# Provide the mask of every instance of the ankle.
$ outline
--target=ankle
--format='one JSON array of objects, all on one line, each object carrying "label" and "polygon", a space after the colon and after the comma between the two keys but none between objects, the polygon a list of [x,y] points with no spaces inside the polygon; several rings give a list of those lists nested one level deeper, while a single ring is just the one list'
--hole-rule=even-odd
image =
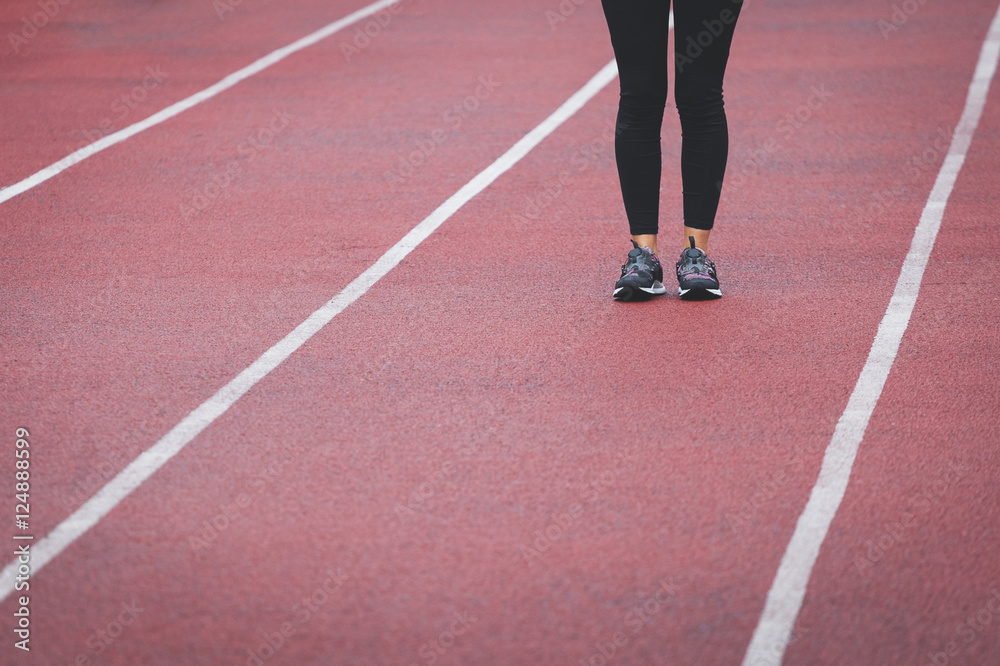
[{"label": "ankle", "polygon": [[690,248],[691,238],[693,238],[695,247],[707,253],[708,243],[710,234],[710,230],[698,229],[686,226],[683,228],[684,234],[684,238],[682,246],[682,251]]},{"label": "ankle", "polygon": [[633,235],[632,240],[640,247],[644,247],[650,250],[655,255],[657,255],[657,234],[643,234],[641,235]]}]

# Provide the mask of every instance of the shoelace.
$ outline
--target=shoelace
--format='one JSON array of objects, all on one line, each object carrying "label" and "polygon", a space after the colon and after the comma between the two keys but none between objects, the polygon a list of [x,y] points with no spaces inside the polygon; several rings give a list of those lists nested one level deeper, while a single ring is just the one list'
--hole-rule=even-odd
[{"label": "shoelace", "polygon": [[644,270],[653,273],[658,263],[658,259],[648,249],[636,248],[642,253],[635,256],[631,256],[631,250],[625,263],[622,267],[622,277],[632,273]]},{"label": "shoelace", "polygon": [[678,263],[677,270],[678,274],[682,277],[696,277],[708,279],[714,279],[713,275],[715,271],[714,263],[708,259],[707,255],[702,251],[692,248],[684,250],[681,259]]}]

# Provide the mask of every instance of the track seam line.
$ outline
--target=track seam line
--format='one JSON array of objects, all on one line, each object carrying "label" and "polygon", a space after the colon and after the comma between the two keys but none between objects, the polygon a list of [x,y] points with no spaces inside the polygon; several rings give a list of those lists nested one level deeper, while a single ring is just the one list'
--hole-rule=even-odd
[{"label": "track seam line", "polygon": [[1000,59],[1000,10],[999,6],[983,44],[961,117],[954,131],[952,141],[921,215],[893,293],[872,345],[869,355],[825,453],[820,473],[783,557],[767,597],[765,606],[741,666],[777,665],[781,663],[804,599],[811,572],[829,528],[845,494],[856,455],[897,353],[917,300],[924,272],[936,239],[947,204],[962,167],[986,103],[989,89]]},{"label": "track seam line", "polygon": [[0,189],[0,204],[50,179],[76,164],[147,129],[162,123],[232,87],[297,52],[315,44],[329,36],[399,1],[395,0],[378,0],[288,45],[274,51],[226,77],[211,86],[175,103],[144,119],[87,145],[55,163],[12,185]]},{"label": "track seam line", "polygon": [[[187,416],[156,443],[141,454],[80,507],[31,548],[31,573],[36,573],[92,527],[134,490],[165,464],[247,392],[341,312],[363,295],[456,212],[512,167],[602,90],[617,76],[617,64],[613,59],[549,116],[432,212],[340,292]],[[12,592],[18,563],[15,558],[0,574],[0,603]]]}]

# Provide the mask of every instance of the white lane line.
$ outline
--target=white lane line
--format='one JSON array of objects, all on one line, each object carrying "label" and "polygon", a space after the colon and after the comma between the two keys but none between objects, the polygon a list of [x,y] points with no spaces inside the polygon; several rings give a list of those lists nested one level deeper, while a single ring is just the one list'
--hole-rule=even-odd
[{"label": "white lane line", "polygon": [[219,82],[176,103],[136,123],[104,137],[78,150],[57,162],[10,186],[0,189],[0,204],[44,182],[76,164],[147,129],[162,123],[232,87],[295,53],[308,47],[345,28],[394,4],[400,0],[379,0],[261,58],[249,65],[227,76]]},{"label": "white lane line", "polygon": [[[364,294],[452,215],[512,167],[612,81],[617,75],[616,61],[612,60],[585,85],[570,97],[553,113],[516,143],[493,163],[473,178],[416,226],[351,283],[210,398],[194,410],[154,445],[140,455],[77,510],[31,548],[31,572],[37,572],[95,524],[236,402],[243,395],[300,347],[332,319]],[[0,603],[12,592],[18,565],[16,558],[0,574]]]},{"label": "white lane line", "polygon": [[998,7],[980,54],[962,115],[954,132],[951,145],[924,208],[887,309],[878,329],[870,353],[826,451],[819,476],[782,560],[768,595],[765,607],[742,662],[743,666],[780,665],[805,595],[807,585],[821,546],[846,490],[856,454],[893,363],[917,299],[924,271],[935,242],[947,203],[963,164],[986,103],[989,88],[1000,58],[1000,11]]}]

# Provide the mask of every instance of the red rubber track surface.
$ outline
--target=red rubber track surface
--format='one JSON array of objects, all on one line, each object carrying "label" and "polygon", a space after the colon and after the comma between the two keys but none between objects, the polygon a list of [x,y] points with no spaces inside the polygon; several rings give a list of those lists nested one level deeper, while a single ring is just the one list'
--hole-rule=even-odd
[{"label": "red rubber track surface", "polygon": [[[738,664],[888,302],[912,235],[956,124],[994,5],[976,2],[927,3],[884,38],[876,21],[891,19],[891,5],[758,1],[743,8],[727,79],[732,158],[712,250],[727,296],[718,302],[618,304],[609,295],[628,242],[611,143],[617,81],[466,207],[31,580],[32,653],[13,648],[15,598],[1,603],[4,664],[236,664],[288,622],[294,629],[266,664],[598,664],[619,631],[624,637],[608,664]],[[397,15],[348,60],[353,27],[293,56],[211,100],[83,162],[0,206],[2,232],[2,402],[4,502],[13,510],[14,429],[32,430],[32,533],[47,534],[116,473],[374,262],[388,247],[560,105],[613,57],[599,3],[585,2],[554,28],[545,15],[559,3],[404,0]],[[925,664],[943,650],[949,663],[1000,662],[1000,618],[988,605],[1000,582],[998,515],[998,198],[1000,96],[995,85],[948,207],[913,317],[857,458],[852,479],[813,573],[785,664]],[[361,6],[347,1],[282,3],[247,0],[220,19],[208,0],[119,6],[72,0],[27,43],[3,56],[0,184],[10,185],[68,154],[154,66],[167,74],[114,130],[138,120]],[[669,267],[680,210],[679,124],[669,108],[664,128],[663,256]],[[1,32],[15,31],[38,5],[20,0],[0,6]],[[398,165],[434,135],[441,139],[412,171]],[[112,641],[122,603],[143,609]],[[480,90],[482,100],[458,119],[444,114]],[[267,144],[248,152],[247,138],[278,127]],[[323,591],[330,570],[343,574],[334,593]],[[225,187],[209,185],[234,164]]]}]

